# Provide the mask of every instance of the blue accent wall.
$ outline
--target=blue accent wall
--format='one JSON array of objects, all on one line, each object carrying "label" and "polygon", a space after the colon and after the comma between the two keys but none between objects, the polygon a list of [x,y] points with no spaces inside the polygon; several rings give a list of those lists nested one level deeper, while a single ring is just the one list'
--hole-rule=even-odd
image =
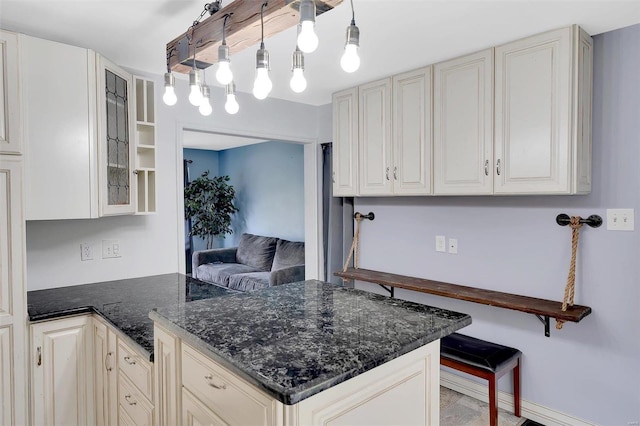
[{"label": "blue accent wall", "polygon": [[[189,175],[190,181],[195,179],[202,175],[202,173],[208,170],[210,172],[210,176],[217,176],[219,172],[219,155],[218,151],[194,149],[183,149],[183,159],[193,161],[189,165]],[[193,236],[193,251],[206,249],[206,240]],[[185,241],[188,241],[188,231],[185,224]]]},{"label": "blue accent wall", "polygon": [[273,141],[221,151],[219,155],[220,174],[229,175],[236,192],[236,201],[239,211],[232,221],[233,234],[226,237],[224,241],[224,247],[236,246],[242,232],[268,236],[274,236],[294,241],[304,241],[304,163],[303,144],[298,144]]}]

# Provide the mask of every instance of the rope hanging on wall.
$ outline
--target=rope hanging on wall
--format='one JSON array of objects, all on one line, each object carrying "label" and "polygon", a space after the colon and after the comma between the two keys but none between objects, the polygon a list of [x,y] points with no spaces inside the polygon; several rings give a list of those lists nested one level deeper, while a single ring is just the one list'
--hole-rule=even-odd
[{"label": "rope hanging on wall", "polygon": [[354,268],[357,269],[359,268],[359,246],[360,226],[361,222],[365,219],[374,220],[375,216],[371,211],[368,215],[364,215],[358,212],[354,213],[354,218],[356,221],[356,225],[352,242],[349,254],[346,260],[343,268],[343,272],[346,272],[349,264],[353,256],[354,262]]},{"label": "rope hanging on wall", "polygon": [[[573,306],[575,290],[575,271],[577,252],[580,228],[582,227],[581,218],[580,216],[571,216],[569,224],[572,230],[572,251],[569,272],[563,298],[562,311],[566,311],[568,306]],[[556,329],[561,330],[565,321],[556,318]]]}]

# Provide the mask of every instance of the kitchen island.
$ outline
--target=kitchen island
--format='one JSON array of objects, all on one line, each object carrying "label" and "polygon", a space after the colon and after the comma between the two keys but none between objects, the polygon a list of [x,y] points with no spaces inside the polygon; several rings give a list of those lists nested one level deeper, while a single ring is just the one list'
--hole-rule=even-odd
[{"label": "kitchen island", "polygon": [[438,424],[439,415],[439,339],[471,323],[471,318],[467,315],[312,280],[257,291],[204,300],[152,310],[150,316],[155,322],[155,345],[156,407],[159,424],[262,424],[266,425],[347,424]]}]

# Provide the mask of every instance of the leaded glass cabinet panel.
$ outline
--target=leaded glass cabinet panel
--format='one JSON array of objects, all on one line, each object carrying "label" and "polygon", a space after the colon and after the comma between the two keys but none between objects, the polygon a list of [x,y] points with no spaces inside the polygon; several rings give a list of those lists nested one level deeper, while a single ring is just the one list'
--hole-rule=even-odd
[{"label": "leaded glass cabinet panel", "polygon": [[136,188],[133,171],[134,143],[132,128],[134,121],[132,103],[134,86],[132,76],[128,73],[104,58],[100,58],[98,62],[98,74],[100,81],[98,93],[98,103],[100,111],[99,128],[99,144],[100,180],[101,184],[100,193],[101,215],[131,214],[135,212],[135,198]]}]

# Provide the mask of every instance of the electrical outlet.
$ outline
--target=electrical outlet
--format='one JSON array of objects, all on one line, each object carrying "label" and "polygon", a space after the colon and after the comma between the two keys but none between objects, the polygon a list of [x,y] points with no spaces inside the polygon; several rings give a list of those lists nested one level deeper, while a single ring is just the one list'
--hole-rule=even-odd
[{"label": "electrical outlet", "polygon": [[458,252],[458,240],[453,238],[450,238],[449,241],[449,253],[453,254],[457,254]]},{"label": "electrical outlet", "polygon": [[626,231],[634,231],[634,209],[607,209],[607,230]]},{"label": "electrical outlet", "polygon": [[446,237],[444,236],[436,236],[435,239],[435,250],[438,252],[446,252]]},{"label": "electrical outlet", "polygon": [[102,258],[117,258],[121,257],[120,247],[119,240],[102,240]]},{"label": "electrical outlet", "polygon": [[90,244],[88,243],[82,243],[80,244],[81,248],[81,261],[84,261],[93,260],[93,250]]}]

